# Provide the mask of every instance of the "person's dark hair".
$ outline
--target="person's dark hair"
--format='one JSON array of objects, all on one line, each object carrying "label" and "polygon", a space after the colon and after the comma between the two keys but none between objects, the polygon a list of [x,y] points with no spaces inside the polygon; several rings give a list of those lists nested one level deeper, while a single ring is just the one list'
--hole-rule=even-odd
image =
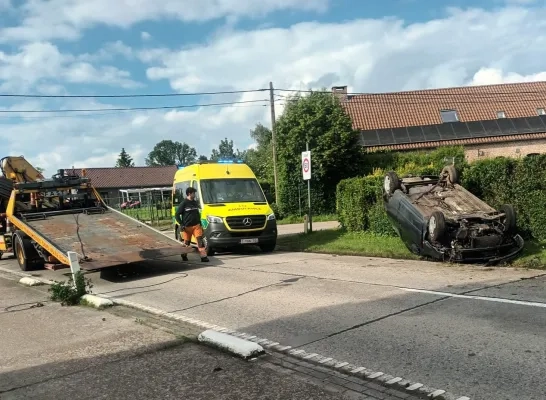
[{"label": "person's dark hair", "polygon": [[186,196],[188,196],[193,193],[196,193],[196,189],[192,187],[188,187],[186,190]]}]

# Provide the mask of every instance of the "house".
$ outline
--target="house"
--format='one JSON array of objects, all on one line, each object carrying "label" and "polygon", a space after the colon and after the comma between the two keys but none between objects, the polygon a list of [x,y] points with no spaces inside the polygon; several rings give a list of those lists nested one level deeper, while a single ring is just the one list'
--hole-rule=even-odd
[{"label": "house", "polygon": [[[99,168],[86,168],[86,176],[90,178],[92,184],[109,205],[114,206],[126,200],[127,192],[136,194],[133,195],[137,200],[139,191],[134,189],[161,189],[172,188],[174,176],[177,170],[177,166],[174,165],[170,166],[146,167],[137,167],[119,168],[115,167]],[[67,173],[81,176],[83,169],[66,169]]]},{"label": "house", "polygon": [[360,144],[369,151],[388,150],[400,151],[435,148],[448,145],[464,145],[466,157],[470,161],[485,157],[507,156],[514,157],[546,152],[546,82],[530,82],[528,83],[502,84],[374,94],[348,95],[346,86],[337,86],[332,88],[333,94],[339,97],[343,106],[353,121],[353,127],[360,132]]}]

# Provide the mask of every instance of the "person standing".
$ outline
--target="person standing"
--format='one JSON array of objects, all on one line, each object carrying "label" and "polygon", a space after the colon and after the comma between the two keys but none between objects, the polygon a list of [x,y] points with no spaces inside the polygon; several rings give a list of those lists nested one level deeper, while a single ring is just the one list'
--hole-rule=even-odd
[{"label": "person standing", "polygon": [[[203,238],[204,234],[200,216],[199,205],[195,199],[196,189],[192,187],[186,188],[186,198],[181,202],[176,211],[175,215],[175,219],[180,226],[181,238],[186,246],[190,246],[192,234],[196,238],[198,247],[202,262],[208,262],[209,260],[207,256]],[[187,262],[188,259],[187,254],[182,254],[182,259]]]}]

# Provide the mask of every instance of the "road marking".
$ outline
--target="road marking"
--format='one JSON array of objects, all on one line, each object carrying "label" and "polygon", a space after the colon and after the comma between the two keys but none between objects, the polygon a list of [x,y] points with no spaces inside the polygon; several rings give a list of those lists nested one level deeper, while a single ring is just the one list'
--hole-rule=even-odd
[{"label": "road marking", "polygon": [[517,300],[508,299],[495,297],[477,296],[435,291],[430,290],[418,289],[406,288],[398,287],[398,289],[409,292],[436,295],[442,297],[447,297],[477,300],[510,304],[528,306],[543,308],[546,308],[546,303]]}]

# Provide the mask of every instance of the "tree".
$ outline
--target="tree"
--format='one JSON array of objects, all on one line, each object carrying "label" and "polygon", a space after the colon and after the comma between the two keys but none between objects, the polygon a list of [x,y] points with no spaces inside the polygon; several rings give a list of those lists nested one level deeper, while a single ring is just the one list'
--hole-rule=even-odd
[{"label": "tree", "polygon": [[179,165],[177,164],[186,165],[196,162],[197,157],[197,153],[195,148],[189,146],[188,144],[170,140],[162,140],[154,146],[153,150],[148,155],[145,161],[147,166],[156,166]]},{"label": "tree", "polygon": [[264,182],[273,183],[273,177],[272,138],[272,131],[268,128],[259,123],[258,123],[254,129],[249,132],[257,147],[249,149],[246,153],[245,161],[251,168],[260,181]]},{"label": "tree", "polygon": [[279,183],[279,199],[283,213],[296,213],[299,208],[299,193],[307,191],[302,178],[301,152],[305,150],[307,141],[311,152],[311,163],[312,177],[311,184],[313,213],[330,213],[335,211],[335,199],[336,187],[340,180],[358,175],[363,153],[358,143],[358,133],[352,129],[352,121],[343,108],[338,98],[326,92],[313,92],[306,96],[297,95],[290,98],[283,113],[278,119],[276,125]]},{"label": "tree", "polygon": [[207,161],[208,159],[208,157],[204,155],[200,155],[198,159],[200,161]]},{"label": "tree", "polygon": [[234,145],[233,140],[229,140],[226,138],[220,141],[218,149],[213,149],[210,158],[211,161],[217,161],[220,159],[244,159],[247,151],[239,151],[238,149],[234,150]]},{"label": "tree", "polygon": [[44,169],[41,167],[35,167],[36,170],[41,174],[45,173],[44,172]]},{"label": "tree", "polygon": [[135,167],[132,157],[128,154],[124,148],[123,147],[119,155],[116,163],[116,167],[123,168],[130,167]]}]

